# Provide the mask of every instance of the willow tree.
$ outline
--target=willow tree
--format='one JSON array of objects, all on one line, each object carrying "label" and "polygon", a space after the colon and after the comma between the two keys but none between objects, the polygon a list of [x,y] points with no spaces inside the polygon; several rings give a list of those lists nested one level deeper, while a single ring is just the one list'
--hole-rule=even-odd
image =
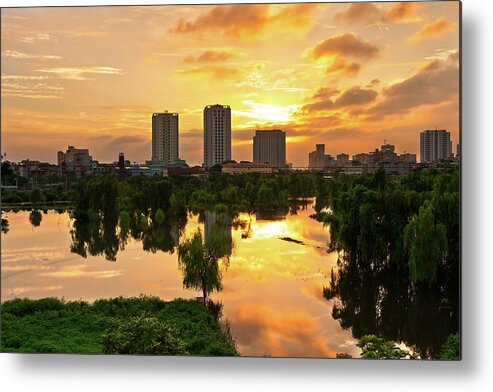
[{"label": "willow tree", "polygon": [[430,285],[436,281],[437,273],[440,266],[445,260],[447,253],[447,246],[446,227],[441,223],[436,221],[434,212],[430,203],[427,200],[419,210],[419,214],[415,215],[406,227],[404,237],[404,244],[409,254],[409,267],[411,278],[414,282],[428,282]]},{"label": "willow tree", "polygon": [[222,260],[228,263],[229,259],[229,254],[223,251],[227,246],[227,236],[222,235],[217,231],[212,231],[211,235],[205,241],[199,229],[192,238],[186,239],[183,243],[178,246],[178,254],[179,266],[183,273],[183,284],[185,288],[201,290],[203,294],[203,303],[206,304],[207,296],[215,290],[222,291],[222,279],[219,262]]}]

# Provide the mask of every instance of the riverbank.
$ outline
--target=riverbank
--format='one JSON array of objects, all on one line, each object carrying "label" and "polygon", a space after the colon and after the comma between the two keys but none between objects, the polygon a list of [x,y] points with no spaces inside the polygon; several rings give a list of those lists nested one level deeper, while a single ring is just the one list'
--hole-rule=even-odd
[{"label": "riverbank", "polygon": [[1,343],[1,352],[72,353],[102,354],[105,350],[104,338],[115,323],[123,322],[142,315],[151,318],[173,330],[175,340],[184,346],[184,351],[190,355],[217,356],[238,356],[234,343],[227,330],[199,301],[178,299],[171,301],[163,301],[156,297],[141,296],[128,298],[100,299],[91,304],[84,301],[65,301],[55,298],[46,298],[37,300],[23,299],[16,299],[4,302],[1,308],[1,322],[2,326]]}]

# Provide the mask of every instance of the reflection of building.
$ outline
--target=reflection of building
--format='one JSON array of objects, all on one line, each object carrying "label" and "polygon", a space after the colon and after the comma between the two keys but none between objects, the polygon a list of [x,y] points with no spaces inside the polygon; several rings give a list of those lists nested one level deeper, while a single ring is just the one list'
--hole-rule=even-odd
[{"label": "reflection of building", "polygon": [[207,170],[216,164],[220,164],[231,159],[231,107],[217,104],[204,107],[204,165]]},{"label": "reflection of building", "polygon": [[309,170],[320,170],[325,168],[330,167],[335,165],[335,160],[329,155],[325,155],[325,144],[316,144],[316,150],[310,153],[309,154]]},{"label": "reflection of building", "polygon": [[443,130],[426,130],[420,133],[420,162],[431,162],[438,161],[442,159],[448,159],[452,157],[452,144],[450,138],[450,132]]},{"label": "reflection of building", "polygon": [[268,164],[245,162],[236,163],[232,163],[222,164],[222,172],[228,174],[237,174],[254,172],[259,173],[264,173],[269,174],[278,171]]},{"label": "reflection of building", "polygon": [[159,161],[170,164],[179,158],[179,147],[178,126],[179,122],[178,117],[178,113],[170,113],[166,111],[162,113],[153,113],[152,118],[152,161]]},{"label": "reflection of building", "polygon": [[274,167],[279,168],[286,166],[286,132],[279,130],[257,130],[255,135],[253,138],[253,161],[256,163],[267,163]]},{"label": "reflection of building", "polygon": [[90,174],[92,167],[92,158],[89,154],[89,149],[77,149],[73,146],[69,146],[65,153],[61,151],[58,152],[58,166],[61,174],[67,173],[75,173],[78,177],[82,174]]},{"label": "reflection of building", "polygon": [[204,241],[206,242],[210,239],[212,235],[220,235],[224,236],[226,244],[224,251],[225,254],[231,255],[232,251],[232,220],[225,214],[218,214],[214,212],[209,211],[205,211],[204,230]]}]

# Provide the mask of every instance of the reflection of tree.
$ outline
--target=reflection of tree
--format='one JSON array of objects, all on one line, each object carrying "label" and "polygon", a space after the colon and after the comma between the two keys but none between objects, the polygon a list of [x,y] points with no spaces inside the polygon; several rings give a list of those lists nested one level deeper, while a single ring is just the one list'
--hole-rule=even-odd
[{"label": "reflection of tree", "polygon": [[9,222],[7,218],[3,218],[2,216],[1,221],[1,232],[5,234],[8,233],[9,229]]},{"label": "reflection of tree", "polygon": [[437,358],[443,344],[449,335],[456,332],[459,326],[459,313],[458,282],[450,282],[439,287],[430,288],[426,285],[414,285],[407,275],[390,263],[388,267],[373,270],[356,262],[350,262],[346,259],[340,262],[338,274],[332,273],[330,286],[324,289],[324,298],[335,300],[331,316],[339,320],[344,329],[352,328],[353,336],[358,339],[365,335],[374,334],[387,340],[402,341],[414,349],[424,358]]},{"label": "reflection of tree", "polygon": [[215,290],[222,291],[222,279],[219,262],[222,260],[227,267],[229,260],[229,254],[224,250],[228,248],[229,241],[228,237],[221,231],[217,230],[211,231],[206,241],[199,229],[192,238],[186,239],[183,243],[178,246],[178,254],[179,266],[183,273],[183,287],[201,290],[203,294],[203,302],[206,306],[208,295]]},{"label": "reflection of tree", "polygon": [[204,241],[207,242],[213,241],[214,242],[219,242],[218,237],[220,240],[221,249],[216,251],[218,255],[222,257],[225,256],[229,257],[232,253],[233,245],[232,233],[231,232],[233,221],[231,217],[226,213],[219,214],[211,211],[205,211],[204,228]]},{"label": "reflection of tree", "polygon": [[178,216],[166,217],[158,223],[156,220],[140,214],[130,214],[124,211],[119,214],[107,211],[107,214],[90,214],[89,219],[75,220],[71,232],[72,241],[71,251],[84,257],[104,255],[107,260],[115,261],[119,250],[123,250],[130,238],[141,241],[144,250],[154,252],[160,251],[173,253],[186,224],[187,218],[186,214]]},{"label": "reflection of tree", "polygon": [[29,220],[32,226],[35,227],[39,227],[42,221],[42,213],[40,210],[36,209],[35,209],[31,211],[29,215]]}]

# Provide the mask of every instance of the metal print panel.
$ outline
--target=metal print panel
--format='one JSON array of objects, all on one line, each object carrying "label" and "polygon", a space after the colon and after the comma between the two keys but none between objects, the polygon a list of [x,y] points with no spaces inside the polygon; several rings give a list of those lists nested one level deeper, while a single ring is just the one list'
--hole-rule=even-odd
[{"label": "metal print panel", "polygon": [[459,360],[460,348],[460,3],[455,1],[393,2],[7,8],[1,9],[1,212],[1,352],[167,355]]}]

